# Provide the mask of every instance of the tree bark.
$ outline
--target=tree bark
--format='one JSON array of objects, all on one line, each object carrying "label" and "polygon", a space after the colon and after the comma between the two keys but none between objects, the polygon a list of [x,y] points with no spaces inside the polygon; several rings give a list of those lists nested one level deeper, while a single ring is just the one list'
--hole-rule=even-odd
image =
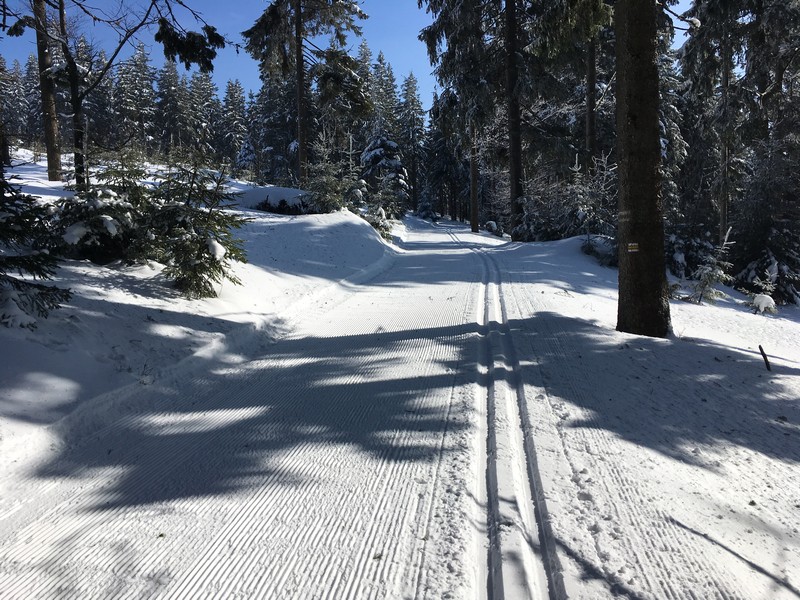
[{"label": "tree bark", "polygon": [[474,123],[470,123],[470,130],[471,149],[470,154],[470,217],[471,231],[477,233],[479,230],[478,207],[478,164],[477,137]]},{"label": "tree bark", "polygon": [[619,180],[619,293],[617,329],[624,332],[655,337],[667,337],[671,328],[664,251],[664,233],[661,209],[661,195],[658,73],[656,59],[656,0],[618,0],[615,7],[616,50],[618,79],[617,90],[617,125]]},{"label": "tree bark", "polygon": [[52,65],[52,57],[48,44],[46,5],[45,0],[34,0],[33,7],[35,23],[38,65],[40,78],[40,92],[42,104],[42,113],[47,163],[48,181],[57,181],[61,180],[61,161],[59,141],[58,118],[56,104],[55,85],[49,71]]},{"label": "tree bark", "polygon": [[509,164],[511,215],[511,236],[516,239],[520,237],[517,229],[522,223],[524,211],[520,201],[522,194],[522,170],[521,125],[520,106],[518,92],[519,67],[517,58],[519,28],[517,14],[516,0],[506,0],[505,7],[506,17],[505,30],[507,54],[506,59],[506,82],[509,146]]},{"label": "tree bark", "polygon": [[585,133],[585,158],[586,172],[587,174],[593,169],[593,160],[597,153],[596,114],[597,80],[596,57],[596,39],[593,35],[589,43],[588,41],[586,63],[587,68],[586,81],[586,110]]},{"label": "tree bark", "polygon": [[3,129],[0,133],[0,163],[5,166],[11,166],[11,160],[10,145],[7,137]]},{"label": "tree bark", "polygon": [[297,96],[298,126],[298,178],[300,187],[306,184],[307,177],[307,122],[308,118],[305,97],[305,79],[303,49],[303,23],[302,0],[295,0],[295,40],[296,62]]},{"label": "tree bark", "polygon": [[416,132],[416,123],[412,123],[411,146],[411,160],[410,171],[411,181],[412,203],[412,208],[415,213],[418,209],[419,204],[418,181],[418,162]]}]

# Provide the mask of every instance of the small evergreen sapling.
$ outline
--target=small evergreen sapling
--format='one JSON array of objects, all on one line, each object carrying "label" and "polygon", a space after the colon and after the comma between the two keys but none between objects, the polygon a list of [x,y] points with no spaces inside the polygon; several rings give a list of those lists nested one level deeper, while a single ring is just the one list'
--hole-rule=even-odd
[{"label": "small evergreen sapling", "polygon": [[689,299],[701,305],[704,299],[713,304],[718,299],[724,295],[716,286],[720,284],[732,284],[733,278],[725,272],[732,267],[731,263],[724,261],[723,257],[727,254],[732,243],[728,241],[729,229],[722,243],[713,254],[709,255],[703,263],[693,272],[693,277],[696,281],[693,286],[693,292]]},{"label": "small evergreen sapling", "polygon": [[106,264],[115,260],[126,259],[127,240],[135,229],[138,215],[132,204],[128,201],[126,196],[121,196],[111,189],[94,188],[70,198],[59,201],[56,225],[57,242],[61,243],[60,250],[63,255],[70,258],[87,259],[97,264]]},{"label": "small evergreen sapling", "polygon": [[232,261],[245,262],[246,257],[242,241],[234,237],[232,230],[242,227],[249,220],[224,209],[232,207],[235,195],[228,191],[226,175],[192,166],[176,168],[169,172],[155,191],[146,226],[154,254],[152,258],[166,265],[164,274],[175,281],[176,287],[189,298],[216,297],[215,285],[226,279],[236,284],[241,282],[230,271]]},{"label": "small evergreen sapling", "polygon": [[35,327],[37,317],[45,318],[51,311],[70,299],[71,295],[69,290],[41,284],[31,280],[47,280],[52,278],[58,261],[41,242],[47,238],[47,223],[49,219],[49,212],[46,207],[37,203],[33,197],[23,194],[7,180],[0,166],[0,322],[7,326]]}]

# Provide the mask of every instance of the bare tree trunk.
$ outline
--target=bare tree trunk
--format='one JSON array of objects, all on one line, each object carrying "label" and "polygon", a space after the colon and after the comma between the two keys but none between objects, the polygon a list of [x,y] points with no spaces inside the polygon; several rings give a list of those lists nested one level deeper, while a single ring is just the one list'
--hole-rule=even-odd
[{"label": "bare tree trunk", "polygon": [[303,23],[302,0],[295,0],[295,33],[296,55],[297,100],[298,120],[298,177],[300,186],[305,185],[307,177],[307,122],[308,118],[305,97],[305,79],[303,49]]},{"label": "bare tree trunk", "polygon": [[59,181],[61,177],[61,161],[59,141],[58,119],[56,105],[55,86],[50,73],[52,58],[48,43],[46,5],[45,0],[33,0],[33,7],[35,23],[38,64],[40,79],[40,91],[42,103],[42,115],[47,161],[48,181]]},{"label": "bare tree trunk", "polygon": [[411,163],[410,168],[412,199],[412,208],[415,213],[417,211],[419,203],[418,182],[418,158],[416,144],[416,122],[412,126],[411,142],[412,146],[411,151]]},{"label": "bare tree trunk", "polygon": [[597,153],[596,114],[597,79],[596,58],[596,37],[592,36],[591,40],[588,42],[586,62],[587,69],[586,80],[586,110],[585,133],[585,157],[586,173],[588,174],[593,167],[593,160]]},{"label": "bare tree trunk", "polygon": [[475,232],[479,232],[478,205],[478,162],[477,139],[474,123],[470,123],[470,130],[471,147],[470,156],[470,217],[471,231]]},{"label": "bare tree trunk", "polygon": [[84,133],[84,122],[82,108],[83,97],[81,97],[80,82],[81,75],[79,67],[67,44],[68,34],[66,20],[66,9],[64,0],[59,0],[59,22],[62,48],[64,57],[67,64],[66,71],[69,85],[70,99],[70,105],[72,113],[74,166],[77,190],[82,191],[87,189],[87,184],[85,164]]},{"label": "bare tree trunk", "polygon": [[671,327],[664,253],[664,234],[661,210],[660,142],[659,135],[659,91],[656,58],[656,0],[618,0],[615,7],[615,23],[617,46],[617,129],[619,168],[619,294],[617,330],[625,332],[656,337],[667,337]]},{"label": "bare tree trunk", "polygon": [[0,164],[7,166],[11,166],[11,161],[10,144],[6,132],[6,128],[4,123],[0,123]]},{"label": "bare tree trunk", "polygon": [[510,195],[511,205],[511,235],[518,238],[516,231],[517,227],[521,225],[524,212],[520,200],[522,194],[522,165],[520,105],[518,94],[518,85],[519,69],[517,57],[518,49],[518,27],[516,0],[506,0],[505,6],[506,18],[506,86],[508,118]]},{"label": "bare tree trunk", "polygon": [[723,116],[722,149],[721,182],[718,199],[719,219],[719,243],[722,244],[728,230],[728,216],[730,201],[730,185],[731,171],[730,167],[732,138],[732,119],[729,100],[730,82],[730,71],[733,61],[731,45],[732,46],[728,13],[726,6],[721,55],[722,60],[721,97]]}]

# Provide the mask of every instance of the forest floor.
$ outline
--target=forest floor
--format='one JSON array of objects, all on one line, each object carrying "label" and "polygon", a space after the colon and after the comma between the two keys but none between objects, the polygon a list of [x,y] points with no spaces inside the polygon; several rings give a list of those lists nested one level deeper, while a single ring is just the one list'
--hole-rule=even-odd
[{"label": "forest floor", "polygon": [[[35,329],[0,328],[0,598],[473,598],[800,599],[800,310],[782,307],[776,315],[755,315],[736,291],[712,306],[672,301],[673,336],[665,340],[616,333],[616,273],[580,252],[581,239],[519,245],[445,221],[436,225],[411,217],[396,225],[394,243],[383,242],[365,221],[349,213],[292,217],[246,211],[253,220],[242,232],[250,263],[235,268],[244,285],[223,284],[219,298],[192,302],[173,293],[155,265],[134,267],[66,261],[55,282],[73,288],[74,298]],[[43,196],[59,192],[42,180],[39,165],[18,168],[25,189]],[[769,372],[757,346],[769,356]]]}]

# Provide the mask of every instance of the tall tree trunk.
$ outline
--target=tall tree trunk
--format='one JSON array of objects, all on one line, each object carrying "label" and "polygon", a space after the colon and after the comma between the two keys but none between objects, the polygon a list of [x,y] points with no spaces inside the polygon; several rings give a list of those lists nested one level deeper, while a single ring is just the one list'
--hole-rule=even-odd
[{"label": "tall tree trunk", "polygon": [[618,0],[615,7],[616,50],[618,79],[617,90],[617,125],[619,180],[619,294],[617,330],[625,332],[656,337],[667,337],[671,327],[664,250],[664,234],[661,207],[661,195],[658,73],[656,59],[656,0]]},{"label": "tall tree trunk", "polygon": [[80,88],[81,78],[80,69],[67,43],[68,36],[66,16],[66,9],[64,0],[59,0],[59,18],[61,41],[64,58],[67,66],[66,71],[69,85],[70,99],[70,105],[72,112],[74,166],[77,191],[83,191],[87,189],[87,182],[85,162],[85,137],[82,105],[83,99]]},{"label": "tall tree trunk", "polygon": [[419,202],[418,183],[418,158],[417,151],[416,128],[416,123],[412,123],[411,142],[411,163],[410,168],[412,200],[412,207],[415,214],[418,209]]},{"label": "tall tree trunk", "polygon": [[521,225],[524,212],[520,200],[522,193],[522,165],[520,105],[518,94],[518,88],[519,68],[517,59],[519,26],[518,27],[516,0],[506,0],[505,6],[506,18],[506,84],[509,144],[509,167],[511,211],[511,237],[519,238],[517,228]]},{"label": "tall tree trunk", "polygon": [[34,18],[36,23],[36,39],[42,109],[43,124],[47,162],[48,181],[58,181],[61,177],[61,160],[59,142],[58,119],[56,104],[55,85],[51,76],[52,56],[48,45],[46,4],[45,0],[34,0],[33,5]]},{"label": "tall tree trunk", "polygon": [[302,0],[295,0],[295,38],[296,60],[297,98],[298,124],[298,177],[300,186],[305,185],[307,177],[307,108],[305,98],[305,78],[303,48],[303,23]]},{"label": "tall tree trunk", "polygon": [[5,124],[0,123],[0,164],[7,166],[11,166],[11,159],[10,146],[8,138],[6,134],[5,128]]},{"label": "tall tree trunk", "polygon": [[593,169],[593,160],[597,153],[596,116],[597,79],[596,58],[596,37],[593,35],[587,46],[586,67],[587,67],[586,82],[586,110],[585,133],[585,158],[586,172],[587,174]]},{"label": "tall tree trunk", "polygon": [[70,104],[72,112],[73,144],[74,167],[76,182],[76,187],[78,191],[83,191],[87,189],[88,185],[86,170],[85,151],[85,129],[84,117],[82,109],[82,99],[80,93],[80,75],[76,64],[72,61],[68,61],[68,66],[67,70],[68,74],[70,93]]},{"label": "tall tree trunk", "polygon": [[726,4],[724,10],[723,38],[721,45],[722,73],[721,81],[722,125],[722,132],[721,181],[717,200],[719,213],[719,243],[722,244],[728,229],[728,215],[730,200],[730,182],[731,172],[730,167],[732,139],[733,135],[732,126],[732,117],[730,107],[730,77],[733,59],[732,54],[732,44],[728,9]]},{"label": "tall tree trunk", "polygon": [[470,123],[470,138],[471,142],[470,159],[470,217],[471,231],[475,232],[479,232],[478,205],[478,161],[477,138],[474,123]]}]

